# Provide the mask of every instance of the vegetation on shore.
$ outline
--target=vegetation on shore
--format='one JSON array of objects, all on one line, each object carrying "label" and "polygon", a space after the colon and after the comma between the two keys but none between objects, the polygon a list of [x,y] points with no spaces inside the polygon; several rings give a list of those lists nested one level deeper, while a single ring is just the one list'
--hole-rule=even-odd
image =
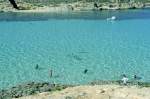
[{"label": "vegetation on shore", "polygon": [[[62,7],[66,7],[67,11],[68,9],[71,10],[110,10],[127,9],[132,9],[141,8],[150,7],[150,0],[15,0],[17,5],[18,5],[20,11],[21,10],[33,10],[41,8],[45,9],[43,8],[50,8],[59,7],[61,9]],[[2,12],[13,11],[15,10],[11,8],[13,7],[8,1],[2,0],[0,0],[0,11]]]},{"label": "vegetation on shore", "polygon": [[[62,3],[62,2],[67,3],[78,2],[82,2],[80,1],[85,2],[93,2],[106,3],[125,3],[136,2],[140,2],[145,3],[150,2],[150,0],[14,0],[17,2],[22,2],[35,3],[41,3],[45,4],[52,3]],[[4,1],[6,0],[2,0],[0,1]]]}]

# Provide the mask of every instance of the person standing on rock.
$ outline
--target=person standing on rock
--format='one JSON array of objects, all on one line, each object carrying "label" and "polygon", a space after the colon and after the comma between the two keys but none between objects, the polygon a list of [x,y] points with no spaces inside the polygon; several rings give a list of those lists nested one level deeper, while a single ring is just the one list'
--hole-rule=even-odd
[{"label": "person standing on rock", "polygon": [[128,80],[129,80],[125,74],[123,74],[123,76],[122,81],[124,85],[127,85]]},{"label": "person standing on rock", "polygon": [[15,0],[9,0],[9,1],[13,6],[14,8],[19,10],[19,8],[16,3]]}]

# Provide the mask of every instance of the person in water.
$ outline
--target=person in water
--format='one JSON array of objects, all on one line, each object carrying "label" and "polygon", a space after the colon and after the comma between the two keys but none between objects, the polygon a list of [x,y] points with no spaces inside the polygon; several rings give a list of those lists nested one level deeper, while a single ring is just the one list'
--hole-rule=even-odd
[{"label": "person in water", "polygon": [[122,81],[124,85],[127,85],[128,80],[129,80],[125,74],[123,74],[123,76]]},{"label": "person in water", "polygon": [[88,71],[88,69],[85,69],[83,73],[86,74]]},{"label": "person in water", "polygon": [[19,10],[19,8],[16,3],[15,0],[9,0],[9,1],[13,6],[14,8]]},{"label": "person in water", "polygon": [[51,68],[49,71],[49,76],[52,77],[53,75],[53,70]]},{"label": "person in water", "polygon": [[141,80],[143,78],[136,75],[134,75],[134,80]]},{"label": "person in water", "polygon": [[37,63],[35,67],[36,70],[39,69],[39,65]]}]

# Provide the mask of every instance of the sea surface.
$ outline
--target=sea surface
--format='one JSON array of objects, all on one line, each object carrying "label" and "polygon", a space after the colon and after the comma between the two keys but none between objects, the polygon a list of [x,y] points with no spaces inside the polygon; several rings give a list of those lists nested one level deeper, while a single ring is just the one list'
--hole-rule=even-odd
[{"label": "sea surface", "polygon": [[[7,88],[23,83],[35,81],[39,82],[43,82],[47,81],[52,83],[67,84],[85,84],[92,81],[99,80],[116,80],[121,79],[121,74],[126,74],[129,80],[133,80],[133,74],[143,78],[139,80],[146,82],[150,82],[150,9],[140,9],[138,10],[107,11],[86,11],[78,12],[44,13],[0,13],[0,89]],[[107,18],[111,17],[116,16],[116,21],[107,21]],[[87,69],[87,73],[83,73],[85,69]],[[52,71],[52,78],[51,75],[51,69]]]}]

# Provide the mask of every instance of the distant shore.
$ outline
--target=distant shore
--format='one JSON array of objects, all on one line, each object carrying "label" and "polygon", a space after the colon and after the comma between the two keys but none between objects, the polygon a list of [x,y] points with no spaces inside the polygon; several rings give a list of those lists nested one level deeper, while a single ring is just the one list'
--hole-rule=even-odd
[{"label": "distant shore", "polygon": [[133,3],[135,2],[131,3],[103,3],[89,2],[85,2],[81,1],[79,2],[67,3],[51,4],[46,5],[40,4],[35,4],[23,2],[18,2],[18,6],[20,7],[20,10],[15,10],[17,9],[12,8],[11,4],[8,2],[0,2],[0,12],[59,12],[76,11],[89,11],[94,10],[98,11],[105,10],[115,10],[132,9],[137,9],[150,7],[150,3],[143,3],[139,2]]}]

